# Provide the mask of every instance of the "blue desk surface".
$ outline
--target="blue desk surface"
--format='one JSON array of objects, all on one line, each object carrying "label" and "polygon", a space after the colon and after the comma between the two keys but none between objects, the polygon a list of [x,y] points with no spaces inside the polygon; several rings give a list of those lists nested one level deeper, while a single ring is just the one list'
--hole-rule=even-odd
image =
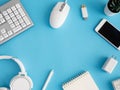
[{"label": "blue desk surface", "polygon": [[[120,52],[118,51],[114,48],[98,35],[97,34],[94,30],[94,29],[98,23],[102,18],[105,18],[118,28],[120,28],[120,14],[112,17],[109,17],[105,16],[104,11],[103,12],[107,0],[68,0],[68,2],[71,7],[70,13],[65,23],[62,27],[57,30],[52,29],[49,25],[49,16],[51,11],[53,7],[59,0],[21,0],[21,1],[29,14],[34,23],[34,26],[30,29],[2,45],[0,45],[0,55],[11,55],[19,58],[24,64],[28,73],[32,79],[34,83],[34,87],[33,90],[41,90],[42,87],[46,79],[48,74],[51,69],[54,69],[55,73],[47,88],[47,90],[62,90],[62,84],[67,81],[71,78],[84,71],[88,71],[91,73],[95,80],[100,90],[113,90],[112,86],[111,81],[116,79],[120,77],[120,64],[118,64],[116,68],[111,75],[104,72],[101,68],[108,56],[114,55],[117,56],[118,61],[120,61]],[[9,86],[9,83],[12,77],[18,73],[19,69],[15,63],[14,62],[6,61],[1,61],[0,64],[0,86]],[[84,21],[81,16],[81,12],[80,7],[83,3],[86,4],[87,8],[88,8],[89,16],[88,20]]]}]

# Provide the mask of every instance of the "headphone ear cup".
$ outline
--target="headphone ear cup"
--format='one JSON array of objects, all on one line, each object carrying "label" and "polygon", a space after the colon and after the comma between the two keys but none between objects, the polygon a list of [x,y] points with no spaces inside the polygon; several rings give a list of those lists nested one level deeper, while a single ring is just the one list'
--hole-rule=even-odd
[{"label": "headphone ear cup", "polygon": [[0,90],[10,90],[8,88],[4,87],[0,87]]},{"label": "headphone ear cup", "polygon": [[31,78],[25,75],[18,75],[14,77],[11,81],[10,86],[10,90],[31,90],[33,88],[33,84],[31,79],[29,79]]}]

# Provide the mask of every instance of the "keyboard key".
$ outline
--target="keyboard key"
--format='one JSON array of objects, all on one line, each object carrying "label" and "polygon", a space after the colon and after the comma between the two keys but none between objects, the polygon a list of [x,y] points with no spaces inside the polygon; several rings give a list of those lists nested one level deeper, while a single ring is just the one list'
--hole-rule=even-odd
[{"label": "keyboard key", "polygon": [[13,33],[13,32],[9,30],[8,32],[7,32],[10,37]]},{"label": "keyboard key", "polygon": [[9,34],[5,33],[3,34],[4,38],[7,38],[9,36],[7,35]]},{"label": "keyboard key", "polygon": [[15,33],[17,32],[17,28],[16,26],[13,30],[14,34]]},{"label": "keyboard key", "polygon": [[9,24],[12,24],[13,22],[10,18],[8,21]]},{"label": "keyboard key", "polygon": [[19,14],[17,10],[15,10],[14,13],[16,15],[18,15]]},{"label": "keyboard key", "polygon": [[31,24],[29,20],[25,15],[23,18],[26,24],[29,25]]},{"label": "keyboard key", "polygon": [[19,20],[20,24],[24,22],[22,18],[20,19]]},{"label": "keyboard key", "polygon": [[5,17],[6,20],[9,20],[10,18],[9,14],[8,16],[7,14]]},{"label": "keyboard key", "polygon": [[22,8],[19,8],[18,10],[22,17],[26,15],[25,14]]},{"label": "keyboard key", "polygon": [[13,13],[11,13],[9,14],[11,18],[15,16]]},{"label": "keyboard key", "polygon": [[27,25],[25,23],[22,23],[21,25],[24,29]]},{"label": "keyboard key", "polygon": [[13,29],[13,32],[15,33],[21,30],[22,28],[20,25],[16,27]]},{"label": "keyboard key", "polygon": [[2,18],[0,19],[1,23],[4,23],[6,21],[4,20],[6,19]]},{"label": "keyboard key", "polygon": [[12,18],[13,22],[17,21],[17,19],[18,18],[14,17]]},{"label": "keyboard key", "polygon": [[7,11],[9,14],[13,12],[12,11],[9,7],[9,9],[7,9]]},{"label": "keyboard key", "polygon": [[19,19],[22,17],[19,15],[16,16],[18,20]]},{"label": "keyboard key", "polygon": [[3,11],[2,13],[4,16],[8,15],[7,11]]},{"label": "keyboard key", "polygon": [[2,28],[4,29],[1,29],[1,33],[4,34],[2,33],[6,33],[6,29]]},{"label": "keyboard key", "polygon": [[15,11],[17,9],[15,8],[17,7],[13,6],[11,7],[12,11]]},{"label": "keyboard key", "polygon": [[19,3],[17,5],[16,3],[16,8],[20,8],[21,7]]},{"label": "keyboard key", "polygon": [[18,31],[22,29],[23,28],[19,25],[17,28]]},{"label": "keyboard key", "polygon": [[17,20],[15,23],[16,27],[17,26],[20,24]]},{"label": "keyboard key", "polygon": [[4,37],[0,35],[0,41],[4,40]]},{"label": "keyboard key", "polygon": [[10,26],[11,28],[15,28],[15,24],[11,24]]}]

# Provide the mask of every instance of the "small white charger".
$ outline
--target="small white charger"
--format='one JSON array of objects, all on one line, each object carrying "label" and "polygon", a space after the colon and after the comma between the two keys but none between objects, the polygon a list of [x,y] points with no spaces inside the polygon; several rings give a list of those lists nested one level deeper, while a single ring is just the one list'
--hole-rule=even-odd
[{"label": "small white charger", "polygon": [[108,58],[104,65],[103,65],[102,69],[107,72],[109,73],[113,73],[112,72],[118,63],[118,62],[115,57],[111,56],[113,57]]},{"label": "small white charger", "polygon": [[120,90],[120,79],[116,79],[118,80],[112,81],[112,83],[114,90]]}]

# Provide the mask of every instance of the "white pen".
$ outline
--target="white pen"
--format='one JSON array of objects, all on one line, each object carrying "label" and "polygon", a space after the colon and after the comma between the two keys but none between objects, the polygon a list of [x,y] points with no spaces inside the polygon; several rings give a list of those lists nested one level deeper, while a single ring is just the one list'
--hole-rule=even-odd
[{"label": "white pen", "polygon": [[45,83],[42,89],[42,90],[46,90],[47,86],[51,79],[54,73],[54,70],[51,70]]}]

